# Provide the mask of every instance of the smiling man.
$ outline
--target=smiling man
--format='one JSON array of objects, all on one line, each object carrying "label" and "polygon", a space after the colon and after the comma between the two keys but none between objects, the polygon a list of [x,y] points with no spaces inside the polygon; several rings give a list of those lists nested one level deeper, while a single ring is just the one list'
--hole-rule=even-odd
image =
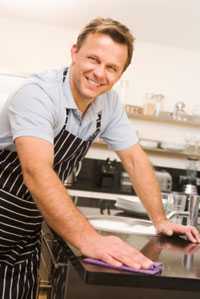
[{"label": "smiling man", "polygon": [[148,268],[152,262],[140,252],[120,239],[114,236],[102,236],[89,224],[87,220],[74,205],[63,183],[73,170],[84,157],[95,138],[99,136],[117,153],[129,175],[135,189],[147,210],[158,232],[170,235],[174,233],[186,234],[190,242],[200,242],[199,234],[195,228],[172,224],[166,218],[161,201],[160,190],[151,166],[145,154],[139,145],[134,127],[130,124],[117,94],[112,89],[130,63],[132,58],[134,38],[126,26],[114,20],[98,18],[90,22],[82,31],[78,37],[77,42],[71,49],[71,67],[60,70],[52,71],[32,76],[16,93],[9,98],[0,116],[0,272],[0,298],[7,299],[35,298],[36,294],[37,271],[40,251],[40,237],[41,223],[44,218],[51,228],[67,242],[78,248],[83,255],[100,259],[113,265],[125,264],[137,268]]},{"label": "smiling man", "polygon": [[84,112],[95,99],[98,96],[110,90],[113,86],[120,78],[124,70],[128,57],[128,50],[126,45],[118,43],[111,39],[110,36],[100,33],[91,33],[86,38],[82,45],[78,44],[73,46],[71,52],[72,56],[71,81],[72,94],[79,109]]}]

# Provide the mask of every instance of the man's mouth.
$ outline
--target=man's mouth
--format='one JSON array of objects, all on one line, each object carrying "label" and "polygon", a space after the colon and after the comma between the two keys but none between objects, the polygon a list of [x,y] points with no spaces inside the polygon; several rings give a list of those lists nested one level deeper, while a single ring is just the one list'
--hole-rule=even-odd
[{"label": "man's mouth", "polygon": [[97,88],[103,85],[104,84],[100,83],[97,81],[93,79],[86,77],[87,82],[92,86],[96,88]]}]

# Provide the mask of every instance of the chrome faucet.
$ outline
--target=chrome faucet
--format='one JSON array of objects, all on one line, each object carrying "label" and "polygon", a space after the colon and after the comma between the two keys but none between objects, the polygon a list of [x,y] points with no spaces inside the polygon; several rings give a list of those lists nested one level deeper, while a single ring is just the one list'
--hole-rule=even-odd
[{"label": "chrome faucet", "polygon": [[188,199],[189,201],[189,209],[188,209],[189,211],[188,224],[192,226],[197,226],[198,224],[198,214],[199,210],[200,196],[198,195],[190,195]]},{"label": "chrome faucet", "polygon": [[200,197],[197,192],[197,188],[196,186],[191,184],[187,184],[185,188],[185,193],[187,196],[187,203],[188,217],[188,221],[187,223],[188,225],[197,226],[198,222],[198,215],[199,209]]},{"label": "chrome faucet", "polygon": [[[183,205],[182,209],[174,210],[172,211],[167,214],[167,218],[171,220],[175,218],[177,222],[178,217],[182,216],[181,222],[182,224],[187,225],[195,226],[195,228],[198,224],[198,217],[200,201],[200,196],[198,195],[196,186],[188,184],[185,189],[184,193],[186,198],[186,202],[184,203],[183,201]],[[169,198],[168,196],[169,201],[174,202],[174,198],[175,199],[173,194],[169,194]]]}]

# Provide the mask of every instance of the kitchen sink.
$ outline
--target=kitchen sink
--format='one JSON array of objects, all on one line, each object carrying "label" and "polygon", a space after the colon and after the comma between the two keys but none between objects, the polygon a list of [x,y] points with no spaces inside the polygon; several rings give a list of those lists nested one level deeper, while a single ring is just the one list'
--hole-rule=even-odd
[{"label": "kitchen sink", "polygon": [[144,235],[156,235],[156,231],[151,221],[142,219],[133,218],[117,216],[99,215],[97,216],[89,216],[87,217],[92,226],[96,229],[100,231],[103,231],[117,233],[135,234]]}]

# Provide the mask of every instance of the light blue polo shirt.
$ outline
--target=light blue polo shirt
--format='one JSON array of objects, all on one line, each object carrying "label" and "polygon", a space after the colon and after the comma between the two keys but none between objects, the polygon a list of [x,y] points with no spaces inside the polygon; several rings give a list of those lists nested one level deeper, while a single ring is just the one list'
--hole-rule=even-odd
[{"label": "light blue polo shirt", "polygon": [[98,96],[88,109],[83,118],[75,103],[71,92],[68,75],[64,83],[62,82],[64,68],[60,70],[54,70],[34,75],[27,79],[25,83],[14,94],[9,97],[0,113],[0,149],[7,148],[11,150],[15,150],[14,141],[16,137],[23,136],[31,136],[41,138],[53,144],[54,139],[61,130],[65,122],[66,116],[66,109],[69,109],[69,115],[66,129],[73,134],[86,141],[96,130],[96,120],[99,112],[102,112],[101,130],[98,136],[104,140],[112,150],[119,150],[128,148],[138,142],[135,127],[130,123],[116,92],[117,91],[110,91],[102,95]]}]

